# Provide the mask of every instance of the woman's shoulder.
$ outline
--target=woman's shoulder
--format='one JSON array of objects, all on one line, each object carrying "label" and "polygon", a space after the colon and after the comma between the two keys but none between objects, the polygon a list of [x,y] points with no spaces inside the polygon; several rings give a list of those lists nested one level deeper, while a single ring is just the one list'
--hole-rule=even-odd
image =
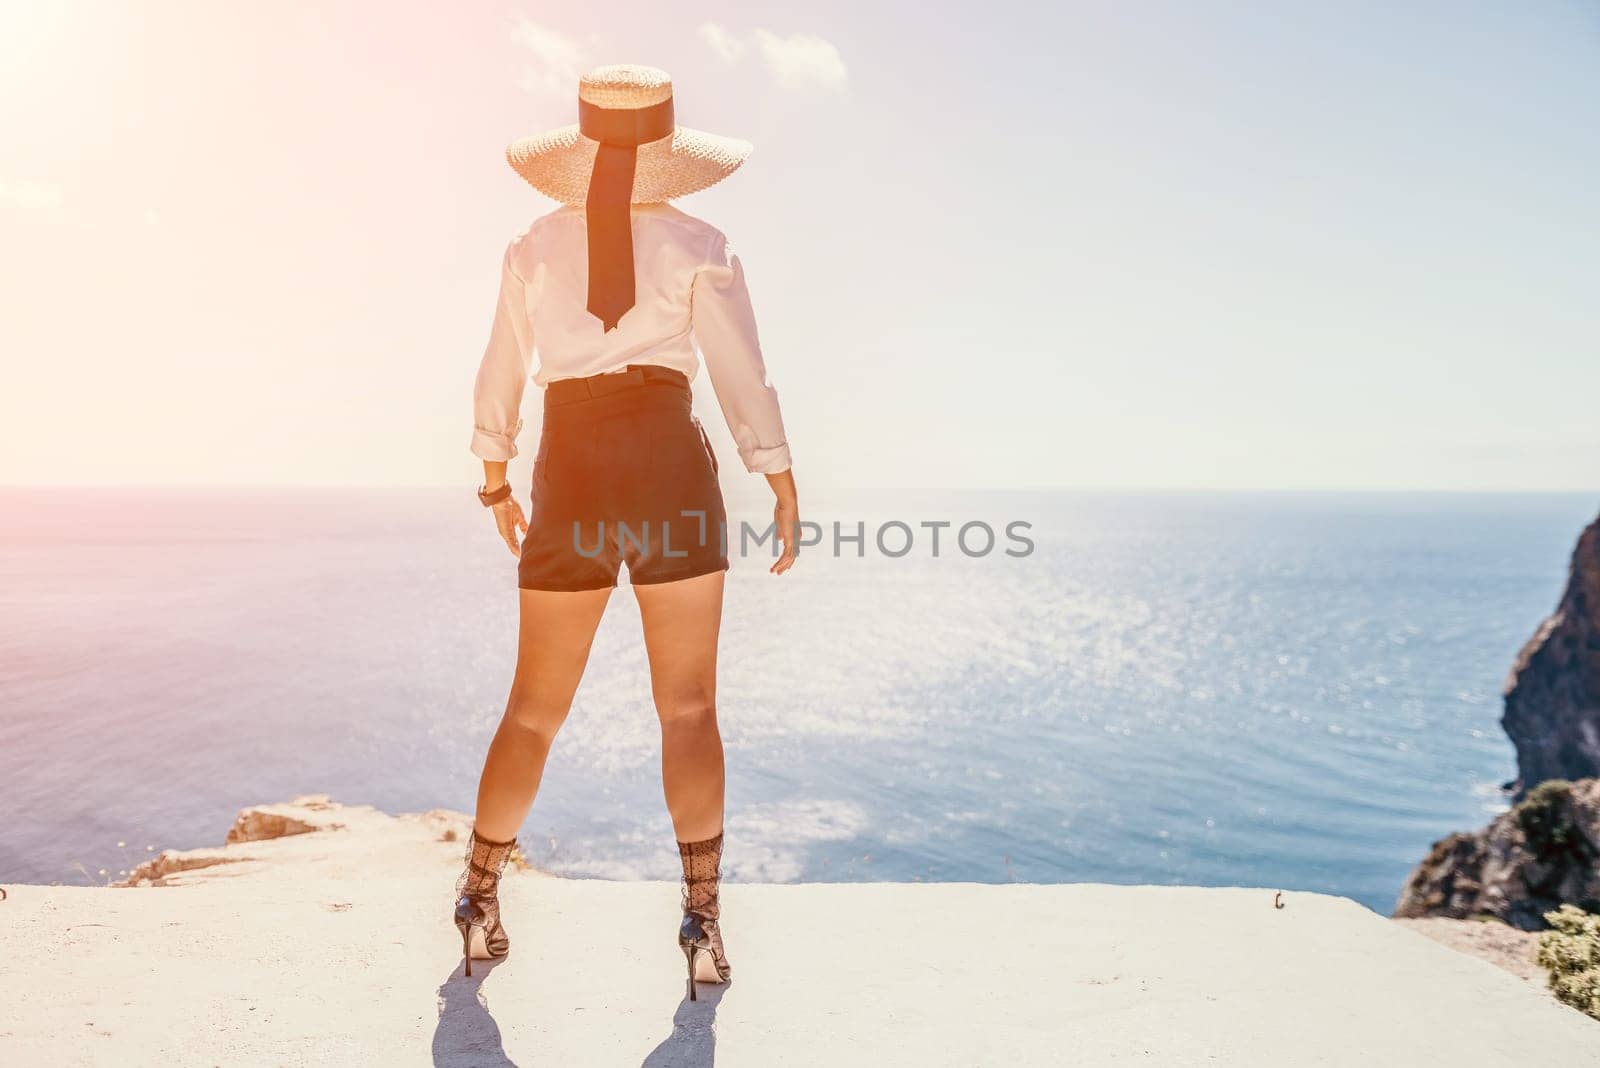
[{"label": "woman's shoulder", "polygon": [[507,259],[520,274],[528,278],[546,256],[552,239],[559,239],[561,233],[575,225],[582,230],[582,206],[562,205],[536,218],[510,238],[505,253]]},{"label": "woman's shoulder", "polygon": [[542,233],[574,224],[582,225],[584,208],[580,205],[559,205],[554,209],[534,219],[519,233],[512,240],[514,244],[524,244],[539,237]]},{"label": "woman's shoulder", "polygon": [[671,231],[701,256],[713,261],[720,260],[722,248],[727,245],[727,238],[720,229],[708,221],[688,213],[670,203],[633,205],[635,213],[641,218],[647,218],[657,225]]},{"label": "woman's shoulder", "polygon": [[632,210],[641,216],[660,220],[666,224],[706,232],[718,232],[716,227],[708,221],[684,211],[676,205],[669,202],[652,203],[632,205]]}]

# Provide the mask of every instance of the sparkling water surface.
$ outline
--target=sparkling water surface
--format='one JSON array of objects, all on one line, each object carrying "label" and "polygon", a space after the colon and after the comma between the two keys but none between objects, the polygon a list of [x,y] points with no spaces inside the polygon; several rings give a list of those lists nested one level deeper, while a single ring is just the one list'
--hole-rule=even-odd
[{"label": "sparkling water surface", "polygon": [[[1339,893],[1387,913],[1405,875],[1443,833],[1480,825],[1505,804],[1497,787],[1515,774],[1512,750],[1499,727],[1500,689],[1515,652],[1558,600],[1573,540],[1600,503],[1596,495],[907,493],[828,494],[804,503],[829,534],[782,580],[767,575],[762,554],[736,560],[729,579],[718,705],[728,755],[727,878],[771,881],[938,880],[1246,885]],[[239,807],[315,792],[392,811],[471,807],[479,768],[512,672],[516,618],[514,563],[469,494],[426,491],[9,490],[0,492],[0,881],[103,884],[161,849],[217,844]],[[659,745],[635,603],[625,584],[614,596],[571,716],[558,739],[523,837],[533,862],[565,875],[676,879],[677,851],[660,792]],[[988,522],[1001,536],[991,554],[968,558],[945,529],[936,558],[923,521]],[[892,519],[914,528],[913,551],[891,559],[872,534]],[[832,522],[867,524],[864,555],[832,555]],[[1032,554],[1006,557],[1005,524],[1031,522]],[[764,524],[768,511],[757,499],[729,501],[735,518]]]}]

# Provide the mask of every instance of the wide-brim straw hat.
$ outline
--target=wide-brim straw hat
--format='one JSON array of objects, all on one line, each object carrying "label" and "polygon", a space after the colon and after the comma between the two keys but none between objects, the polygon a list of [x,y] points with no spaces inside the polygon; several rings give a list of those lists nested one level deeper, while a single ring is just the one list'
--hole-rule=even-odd
[{"label": "wide-brim straw hat", "polygon": [[[754,149],[749,142],[692,129],[673,123],[670,133],[637,145],[631,203],[658,203],[706,189],[730,175],[742,165]],[[508,162],[534,189],[565,204],[585,204],[600,140],[586,135],[584,121],[516,141],[505,150]],[[579,80],[580,116],[634,111],[662,116],[671,123],[672,83],[666,71],[640,65],[613,65],[593,69]]]}]

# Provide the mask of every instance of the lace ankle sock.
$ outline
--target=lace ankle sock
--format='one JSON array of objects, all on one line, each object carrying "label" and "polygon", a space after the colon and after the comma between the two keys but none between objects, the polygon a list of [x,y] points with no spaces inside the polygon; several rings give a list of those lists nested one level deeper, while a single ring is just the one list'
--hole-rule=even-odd
[{"label": "lace ankle sock", "polygon": [[715,920],[719,918],[720,860],[724,835],[720,831],[716,836],[699,842],[678,842],[683,871],[683,908],[685,912],[693,911],[706,919]]},{"label": "lace ankle sock", "polygon": [[498,884],[504,868],[517,843],[515,838],[506,842],[496,842],[480,837],[474,829],[471,835],[466,856],[466,868],[457,883],[457,895],[491,896],[497,894]]}]

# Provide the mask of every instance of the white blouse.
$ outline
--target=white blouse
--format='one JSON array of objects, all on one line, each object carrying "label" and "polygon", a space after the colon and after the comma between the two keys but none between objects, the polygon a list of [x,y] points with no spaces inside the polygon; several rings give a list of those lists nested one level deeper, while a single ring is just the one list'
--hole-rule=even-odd
[{"label": "white blouse", "polygon": [[539,363],[531,378],[540,389],[553,380],[619,371],[629,364],[656,364],[681,371],[693,380],[702,355],[719,404],[743,463],[750,472],[777,473],[790,468],[790,456],[776,392],[767,376],[743,271],[725,236],[711,225],[664,203],[631,206],[637,302],[609,333],[587,309],[587,238],[583,208],[569,205],[537,219],[526,232],[510,242],[503,260],[499,301],[475,385],[473,453],[484,460],[505,461],[517,455],[516,438],[521,430],[520,405],[536,349]]}]

